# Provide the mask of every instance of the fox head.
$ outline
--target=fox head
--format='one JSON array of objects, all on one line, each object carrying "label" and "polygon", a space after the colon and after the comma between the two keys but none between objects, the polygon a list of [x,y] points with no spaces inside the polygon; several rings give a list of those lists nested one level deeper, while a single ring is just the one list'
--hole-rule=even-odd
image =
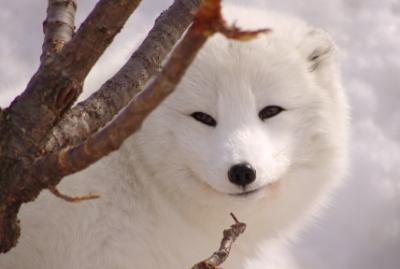
[{"label": "fox head", "polygon": [[[335,45],[323,31],[313,29],[301,22],[271,14],[267,18],[264,12],[252,10],[248,16],[259,20],[251,20],[246,26],[255,29],[267,26],[272,28],[272,32],[247,42],[231,41],[217,35],[209,39],[179,84],[177,90],[154,111],[145,122],[141,131],[134,136],[135,146],[131,149],[149,173],[149,180],[166,195],[177,201],[178,207],[200,208],[241,212],[251,215],[255,213],[269,223],[270,227],[281,227],[304,215],[304,211],[312,211],[313,205],[320,204],[322,194],[338,181],[345,169],[347,133],[347,104],[340,81],[335,60]],[[242,10],[231,9],[228,14],[241,17],[246,16]]]}]

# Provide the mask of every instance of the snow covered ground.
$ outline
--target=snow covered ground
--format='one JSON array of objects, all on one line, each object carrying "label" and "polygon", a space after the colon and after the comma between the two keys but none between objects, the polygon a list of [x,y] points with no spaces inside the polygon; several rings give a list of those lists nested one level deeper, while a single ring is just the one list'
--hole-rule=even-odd
[{"label": "snow covered ground", "polygon": [[[329,1],[313,0],[249,0],[248,3],[255,4],[298,16],[331,33],[341,49],[341,58],[345,85],[351,100],[353,119],[353,137],[351,145],[352,166],[348,182],[337,194],[332,206],[316,225],[312,226],[294,247],[295,259],[306,269],[400,269],[400,83],[400,0],[333,0]],[[37,67],[42,39],[41,24],[45,16],[46,1],[19,0],[3,2],[0,11],[0,106],[5,106],[24,88],[26,83]],[[113,45],[102,58],[86,82],[86,94],[95,89],[127,59],[139,41],[145,34],[157,14],[169,5],[172,0],[146,0]],[[79,1],[78,24],[81,20],[96,1],[92,0]]]}]

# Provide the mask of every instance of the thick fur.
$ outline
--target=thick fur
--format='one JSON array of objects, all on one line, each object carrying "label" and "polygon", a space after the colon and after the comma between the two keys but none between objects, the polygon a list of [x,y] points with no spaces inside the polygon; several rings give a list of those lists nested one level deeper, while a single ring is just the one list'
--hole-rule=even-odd
[{"label": "thick fur", "polygon": [[[341,179],[346,166],[347,130],[347,103],[342,89],[335,59],[335,46],[325,32],[313,28],[301,21],[274,14],[242,7],[225,7],[226,16],[248,30],[268,26],[274,31],[249,42],[230,41],[217,34],[210,39],[195,60],[177,89],[145,122],[141,130],[126,141],[121,149],[83,172],[64,180],[60,187],[63,192],[72,195],[94,192],[101,194],[101,199],[71,205],[44,192],[38,201],[25,205],[21,213],[22,225],[22,236],[17,247],[0,258],[0,269],[104,269],[108,268],[123,269],[189,268],[195,263],[209,256],[219,245],[222,230],[233,223],[228,213],[234,212],[238,218],[248,224],[248,229],[235,244],[230,257],[224,267],[232,269],[243,269],[246,263],[257,255],[259,246],[267,240],[273,240],[282,235],[293,234],[300,226],[317,213],[326,200],[327,194]],[[247,195],[237,195],[244,190],[228,181],[227,171],[231,166],[241,162],[248,162],[257,170],[257,178],[246,190],[259,190]],[[217,122],[217,127],[206,126],[189,116],[197,110],[212,115]],[[279,105],[286,110],[262,122],[258,116],[259,111],[269,105]]]}]

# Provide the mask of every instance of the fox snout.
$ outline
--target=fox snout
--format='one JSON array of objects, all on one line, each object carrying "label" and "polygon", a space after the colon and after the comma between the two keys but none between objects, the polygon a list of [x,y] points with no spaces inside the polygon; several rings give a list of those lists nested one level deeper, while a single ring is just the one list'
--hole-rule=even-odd
[{"label": "fox snout", "polygon": [[244,187],[250,184],[255,181],[256,177],[256,169],[250,164],[246,162],[247,163],[242,163],[234,165],[229,169],[228,174],[229,181],[238,186],[243,187]]}]

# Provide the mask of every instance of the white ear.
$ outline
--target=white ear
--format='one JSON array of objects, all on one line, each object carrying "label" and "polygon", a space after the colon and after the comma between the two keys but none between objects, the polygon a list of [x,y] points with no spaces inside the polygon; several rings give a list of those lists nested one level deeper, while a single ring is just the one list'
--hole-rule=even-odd
[{"label": "white ear", "polygon": [[335,53],[336,48],[334,43],[328,34],[322,30],[318,29],[314,29],[306,34],[304,38],[300,43],[298,47],[301,53],[310,64],[310,71],[312,72],[319,69],[325,64],[330,63]]}]

